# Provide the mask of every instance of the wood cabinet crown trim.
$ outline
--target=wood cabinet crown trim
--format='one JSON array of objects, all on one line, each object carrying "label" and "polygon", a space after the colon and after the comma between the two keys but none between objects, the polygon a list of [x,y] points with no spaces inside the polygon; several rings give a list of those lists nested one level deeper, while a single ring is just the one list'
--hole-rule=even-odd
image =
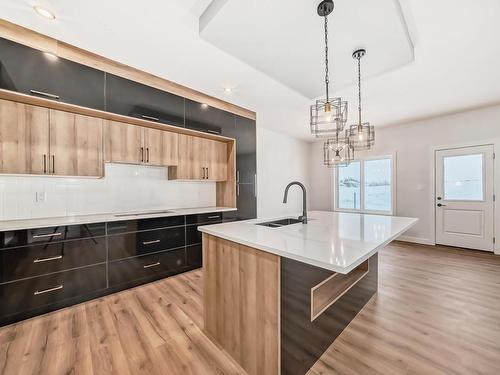
[{"label": "wood cabinet crown trim", "polygon": [[252,120],[256,120],[256,114],[255,112],[200,92],[193,89],[115,61],[71,45],[2,19],[0,19],[0,37],[14,41],[42,51],[52,53],[62,58],[131,80],[192,100],[207,104],[212,107],[220,109]]}]

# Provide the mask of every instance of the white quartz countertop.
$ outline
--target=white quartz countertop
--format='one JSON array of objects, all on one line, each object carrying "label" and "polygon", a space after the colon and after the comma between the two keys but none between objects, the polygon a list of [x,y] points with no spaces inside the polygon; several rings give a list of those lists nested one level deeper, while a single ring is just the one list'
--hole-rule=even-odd
[{"label": "white quartz countertop", "polygon": [[203,226],[198,228],[202,232],[274,254],[326,269],[345,274],[349,272],[376,253],[391,241],[395,239],[415,224],[419,220],[415,218],[362,214],[319,211],[308,212],[309,220],[308,224],[299,223],[277,228],[255,225],[257,223],[265,222],[282,218],[248,220]]},{"label": "white quartz countertop", "polygon": [[28,229],[67,225],[90,224],[90,223],[107,222],[152,218],[174,216],[198,214],[216,212],[235,211],[235,208],[223,207],[203,207],[199,208],[173,209],[150,210],[146,210],[138,212],[98,214],[90,215],[81,215],[58,217],[41,218],[21,220],[0,221],[0,231],[4,231]]}]

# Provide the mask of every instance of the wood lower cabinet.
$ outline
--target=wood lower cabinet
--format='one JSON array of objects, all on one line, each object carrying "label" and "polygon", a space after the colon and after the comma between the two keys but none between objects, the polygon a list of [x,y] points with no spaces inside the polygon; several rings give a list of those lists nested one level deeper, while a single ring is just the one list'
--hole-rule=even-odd
[{"label": "wood lower cabinet", "polygon": [[73,114],[73,113],[51,110],[50,113],[50,157],[49,164],[50,174],[65,176],[86,176],[99,177],[103,176],[103,122],[101,119]]},{"label": "wood lower cabinet", "polygon": [[111,121],[107,121],[105,128],[105,145],[106,153],[105,160],[111,162],[165,166],[177,165],[178,153],[178,134],[157,129],[148,128]]},{"label": "wood lower cabinet", "polygon": [[169,173],[171,179],[194,180],[227,181],[227,143],[198,137],[185,135],[179,135],[179,159],[178,166]]},{"label": "wood lower cabinet", "polygon": [[37,107],[4,100],[0,100],[0,173],[13,174],[42,174],[47,173],[49,152],[49,110],[45,108]]}]

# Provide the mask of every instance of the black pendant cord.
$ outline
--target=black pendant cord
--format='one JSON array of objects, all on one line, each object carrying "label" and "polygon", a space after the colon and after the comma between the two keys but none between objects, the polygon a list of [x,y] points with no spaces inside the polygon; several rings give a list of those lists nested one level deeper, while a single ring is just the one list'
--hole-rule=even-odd
[{"label": "black pendant cord", "polygon": [[358,63],[358,112],[359,124],[360,128],[362,125],[361,115],[362,111],[361,110],[361,74],[360,63],[361,57],[359,56],[357,57]]},{"label": "black pendant cord", "polygon": [[326,98],[327,104],[329,101],[329,66],[328,51],[329,53],[328,46],[328,17],[326,14],[324,17],[325,43],[325,78],[326,94]]}]

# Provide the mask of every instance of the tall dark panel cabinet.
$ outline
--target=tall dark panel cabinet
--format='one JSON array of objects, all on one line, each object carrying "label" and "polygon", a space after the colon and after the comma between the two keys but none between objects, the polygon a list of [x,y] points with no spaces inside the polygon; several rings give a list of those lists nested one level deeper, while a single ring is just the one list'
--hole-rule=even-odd
[{"label": "tall dark panel cabinet", "polygon": [[5,39],[0,38],[0,88],[68,103],[100,110],[104,110],[104,72],[61,58],[43,52]]}]

